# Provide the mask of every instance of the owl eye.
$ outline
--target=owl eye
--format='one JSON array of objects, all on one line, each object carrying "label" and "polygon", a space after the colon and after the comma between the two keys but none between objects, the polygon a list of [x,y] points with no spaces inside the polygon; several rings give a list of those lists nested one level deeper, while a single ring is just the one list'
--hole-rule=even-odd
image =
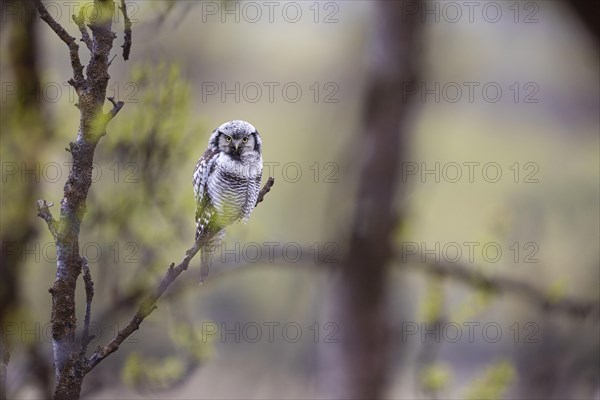
[{"label": "owl eye", "polygon": [[243,143],[247,143],[248,141],[248,137],[244,137],[242,140]]},{"label": "owl eye", "polygon": [[233,139],[229,136],[226,136],[226,139],[227,143],[230,143],[232,140]]}]

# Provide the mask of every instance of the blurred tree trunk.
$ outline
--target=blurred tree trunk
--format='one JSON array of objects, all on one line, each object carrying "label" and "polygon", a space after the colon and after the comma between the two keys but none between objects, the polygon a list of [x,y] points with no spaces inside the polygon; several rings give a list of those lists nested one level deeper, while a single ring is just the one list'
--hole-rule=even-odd
[{"label": "blurred tree trunk", "polygon": [[[11,1],[1,5],[16,12],[7,13],[9,34],[9,60],[14,79],[13,83],[18,93],[7,97],[8,102],[2,102],[3,119],[1,133],[3,141],[8,141],[6,136],[13,136],[9,142],[25,143],[24,139],[19,140],[17,136],[23,136],[11,122],[18,119],[11,115],[16,115],[21,118],[27,118],[31,128],[32,141],[43,138],[39,132],[42,119],[42,111],[39,99],[40,83],[38,70],[37,49],[38,45],[35,33],[35,14],[30,3],[26,1]],[[20,206],[13,204],[9,207],[16,212],[10,213],[8,221],[4,215],[1,229],[2,247],[0,293],[0,316],[3,322],[7,311],[14,310],[19,298],[18,274],[21,261],[21,250],[36,233],[34,222],[35,214],[32,207]],[[37,187],[34,176],[19,182],[11,182],[13,187],[17,187],[21,190],[25,204],[33,205],[37,196]],[[15,157],[23,157],[16,162],[24,161],[28,164],[37,158],[30,154],[19,153]],[[3,191],[3,205],[9,206],[6,195],[14,193]],[[20,176],[10,176],[10,180],[19,180]],[[30,151],[35,151],[42,146],[34,146]]]},{"label": "blurred tree trunk", "polygon": [[421,23],[416,13],[407,13],[407,7],[420,7],[415,1],[381,1],[377,3],[379,14],[376,23],[376,36],[370,46],[372,65],[370,79],[365,96],[363,131],[358,138],[360,153],[354,156],[362,161],[354,215],[350,227],[349,245],[336,274],[334,286],[331,293],[329,321],[336,321],[339,325],[340,343],[324,344],[320,380],[324,394],[331,398],[342,399],[352,398],[375,399],[383,397],[387,379],[388,361],[388,322],[386,318],[386,283],[388,263],[392,257],[392,233],[402,218],[402,189],[396,186],[399,168],[406,155],[408,132],[408,106],[402,95],[403,87],[415,81]]},{"label": "blurred tree trunk", "polygon": [[[0,133],[3,144],[11,143],[11,148],[2,150],[3,161],[7,167],[9,163],[17,168],[16,175],[3,174],[2,191],[2,211],[10,210],[9,214],[3,211],[0,229],[1,250],[0,261],[0,333],[3,340],[0,344],[0,355],[3,359],[8,358],[8,343],[9,339],[3,329],[18,319],[9,313],[19,312],[21,281],[20,277],[23,265],[23,250],[31,247],[38,234],[34,204],[39,195],[37,176],[22,174],[25,164],[25,169],[35,171],[35,163],[41,159],[40,154],[45,147],[44,143],[52,140],[52,130],[45,114],[41,98],[41,88],[39,68],[39,45],[36,33],[37,20],[35,8],[29,0],[10,0],[2,2],[2,31],[8,35],[8,67],[12,74],[12,81],[8,82],[3,79],[3,85],[11,86],[17,92],[5,93],[6,99],[0,106]],[[49,390],[47,377],[38,376],[44,389]],[[18,126],[18,122],[27,121],[27,132]],[[0,392],[7,393],[3,378],[0,382]]]},{"label": "blurred tree trunk", "polygon": [[582,24],[588,31],[596,41],[596,43],[600,42],[600,3],[596,1],[582,0],[571,0],[564,3],[571,8],[580,20]]}]

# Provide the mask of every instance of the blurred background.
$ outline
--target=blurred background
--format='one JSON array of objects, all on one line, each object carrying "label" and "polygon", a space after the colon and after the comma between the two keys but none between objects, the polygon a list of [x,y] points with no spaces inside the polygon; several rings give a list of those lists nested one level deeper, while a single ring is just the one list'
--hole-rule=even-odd
[{"label": "blurred background", "polygon": [[[96,149],[93,180],[80,239],[81,254],[87,257],[95,284],[91,349],[107,343],[130,319],[144,295],[192,244],[195,226],[191,174],[214,128],[227,120],[244,119],[256,126],[263,139],[264,177],[273,176],[276,184],[245,225],[231,226],[205,285],[199,286],[199,259],[174,283],[140,330],[85,378],[82,399],[153,398],[257,399],[371,397],[390,398],[600,399],[599,296],[600,195],[598,6],[582,2],[543,1],[461,2],[309,2],[127,1],[134,34],[130,61],[121,59],[123,15],[114,15],[115,45],[108,95],[126,102]],[[1,23],[1,270],[3,351],[11,350],[5,381],[8,399],[48,398],[53,386],[49,288],[55,278],[56,256],[52,237],[34,209],[37,198],[52,201],[57,216],[71,156],[64,148],[75,138],[79,120],[67,49],[26,1],[2,1]],[[48,1],[48,10],[73,36],[80,37],[69,16],[89,2]],[[78,322],[83,320],[85,291],[79,283]],[[86,64],[90,56],[82,43],[79,53]]]}]

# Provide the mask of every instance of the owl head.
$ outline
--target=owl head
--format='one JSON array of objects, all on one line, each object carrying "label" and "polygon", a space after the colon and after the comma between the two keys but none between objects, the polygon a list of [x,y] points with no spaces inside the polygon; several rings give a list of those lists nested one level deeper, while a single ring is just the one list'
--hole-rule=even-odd
[{"label": "owl head", "polygon": [[209,146],[227,154],[234,158],[238,159],[244,156],[251,155],[261,155],[261,139],[255,127],[246,121],[238,120],[233,120],[225,123],[221,125],[214,131],[209,140]]}]

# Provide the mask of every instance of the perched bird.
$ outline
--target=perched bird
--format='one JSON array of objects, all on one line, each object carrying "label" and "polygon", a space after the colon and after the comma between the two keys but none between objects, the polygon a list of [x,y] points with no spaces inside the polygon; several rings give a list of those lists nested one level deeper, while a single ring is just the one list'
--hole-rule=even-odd
[{"label": "perched bird", "polygon": [[246,222],[255,206],[259,195],[263,165],[261,151],[261,139],[255,127],[246,121],[234,120],[220,125],[212,134],[208,143],[208,147],[196,165],[193,176],[193,185],[196,204],[195,220],[197,225],[196,234],[196,241],[201,240],[201,283],[205,281],[210,268],[210,261],[214,252],[224,238],[226,227],[240,220]]}]

